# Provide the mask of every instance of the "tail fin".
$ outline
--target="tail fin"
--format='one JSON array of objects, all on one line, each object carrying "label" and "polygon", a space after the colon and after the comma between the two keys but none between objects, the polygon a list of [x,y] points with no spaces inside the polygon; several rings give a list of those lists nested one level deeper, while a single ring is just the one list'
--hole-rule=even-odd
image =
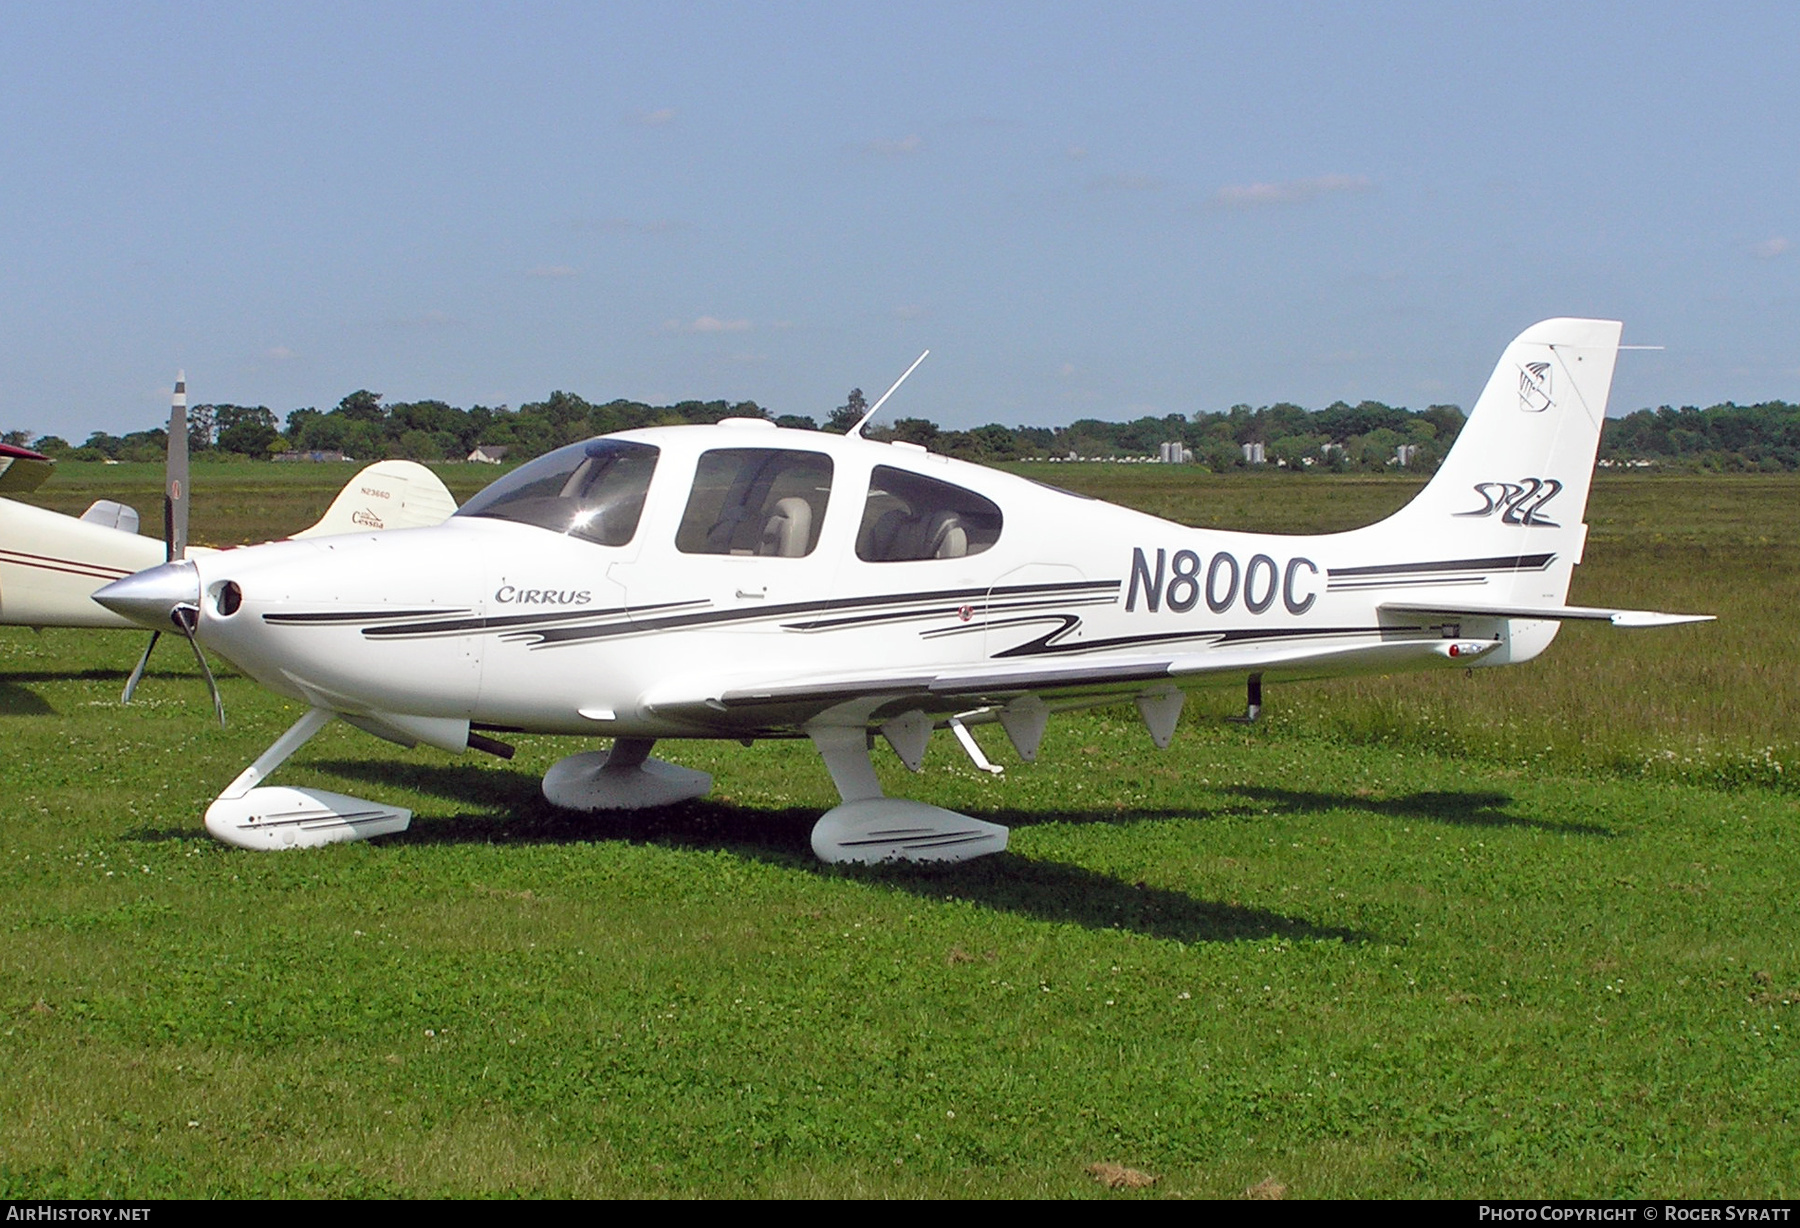
[{"label": "tail fin", "polygon": [[385,529],[427,527],[442,523],[457,509],[456,501],[438,477],[420,463],[401,460],[388,460],[369,465],[349,481],[317,524],[291,535],[297,539]]},{"label": "tail fin", "polygon": [[1586,534],[1585,513],[1622,327],[1617,321],[1554,318],[1529,327],[1507,347],[1446,460],[1426,488],[1407,506],[1366,532],[1394,538],[1414,557],[1440,559],[1518,558],[1508,592],[1494,576],[1483,595],[1503,604],[1560,605],[1566,600],[1573,568],[1580,560]]}]

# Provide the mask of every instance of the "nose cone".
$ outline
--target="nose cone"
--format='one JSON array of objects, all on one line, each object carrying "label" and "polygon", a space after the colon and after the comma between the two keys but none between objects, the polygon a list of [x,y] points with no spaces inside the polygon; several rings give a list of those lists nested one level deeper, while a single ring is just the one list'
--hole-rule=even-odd
[{"label": "nose cone", "polygon": [[93,594],[93,599],[109,610],[153,630],[161,631],[191,627],[197,617],[200,594],[200,581],[194,564],[187,561],[175,561],[147,569],[105,586]]}]

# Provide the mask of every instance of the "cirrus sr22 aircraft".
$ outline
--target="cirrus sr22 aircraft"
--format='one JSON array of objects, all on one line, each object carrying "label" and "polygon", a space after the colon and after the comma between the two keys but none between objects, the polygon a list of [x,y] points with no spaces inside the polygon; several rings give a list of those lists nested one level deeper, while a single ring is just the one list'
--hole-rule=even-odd
[{"label": "cirrus sr22 aircraft", "polygon": [[517,732],[613,739],[609,750],[575,753],[552,766],[541,787],[552,804],[587,811],[658,806],[706,793],[711,777],[648,756],[657,739],[810,737],[843,799],[814,826],[812,848],[825,861],[960,860],[1004,849],[1006,828],[920,802],[884,796],[869,757],[877,733],[916,771],[934,729],[950,728],[984,767],[967,725],[998,721],[1023,759],[1033,760],[1052,712],[1134,700],[1157,746],[1168,745],[1188,688],[1246,687],[1254,716],[1264,682],[1346,674],[1509,665],[1535,658],[1568,618],[1653,627],[1698,617],[1566,605],[1620,334],[1619,322],[1560,318],[1531,326],[1508,347],[1447,460],[1415,500],[1379,524],[1324,536],[1282,536],[1191,528],[900,444],[779,429],[761,419],[628,431],[556,450],[497,480],[441,526],[273,543],[161,565],[102,588],[96,601],[153,629],[181,628],[270,689],[308,704],[308,711],[208,807],[206,829],[225,842],[259,850],[316,845],[404,830],[411,812],[330,792],[260,783],[333,717],[400,744],[512,753],[497,736]]}]

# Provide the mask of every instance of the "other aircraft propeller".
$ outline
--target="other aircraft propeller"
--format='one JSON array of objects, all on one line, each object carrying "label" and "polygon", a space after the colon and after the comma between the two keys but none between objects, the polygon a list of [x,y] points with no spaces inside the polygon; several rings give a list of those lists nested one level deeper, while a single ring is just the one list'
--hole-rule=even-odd
[{"label": "other aircraft propeller", "polygon": [[[167,562],[174,563],[185,561],[188,531],[189,458],[188,453],[185,371],[178,373],[171,404],[165,472],[164,535]],[[199,583],[195,574],[192,601],[178,597],[167,604],[152,607],[164,613],[164,619],[184,635],[202,669],[222,728],[226,722],[221,697],[204,654],[194,637],[198,619]],[[120,702],[129,704],[142,678],[162,632],[154,629],[145,649],[124,687]],[[160,596],[146,599],[160,602]]]}]

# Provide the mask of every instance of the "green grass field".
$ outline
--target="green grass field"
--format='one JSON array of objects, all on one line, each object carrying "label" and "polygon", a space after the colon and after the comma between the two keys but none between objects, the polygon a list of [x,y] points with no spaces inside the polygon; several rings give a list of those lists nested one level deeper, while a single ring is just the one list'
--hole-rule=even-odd
[{"label": "green grass field", "polygon": [[[231,728],[218,730],[193,663],[166,647],[131,709],[116,704],[138,634],[0,632],[0,926],[0,1193],[10,1197],[240,1195],[1237,1196],[1258,1185],[1305,1196],[1793,1196],[1800,1165],[1800,956],[1795,603],[1800,594],[1799,480],[1602,479],[1573,599],[1716,612],[1720,623],[1644,634],[1572,627],[1532,666],[1271,688],[1269,720],[1248,730],[1219,720],[1242,696],[1202,694],[1163,754],[1126,711],[1057,718],[1036,766],[981,731],[1005,777],[980,775],[940,736],[918,777],[878,755],[889,789],[1013,826],[1008,854],[941,871],[823,868],[806,849],[809,824],[836,796],[804,744],[664,744],[674,759],[716,774],[710,799],[623,821],[564,816],[538,799],[537,776],[576,743],[526,737],[514,762],[398,749],[338,725],[313,740],[276,780],[380,796],[418,811],[405,836],[284,856],[227,850],[200,832],[203,807],[297,712],[227,670],[221,680]],[[1173,468],[1057,465],[1029,473],[1190,522],[1292,531],[1347,527],[1398,507],[1414,487],[1399,481],[1204,477]],[[223,465],[196,468],[195,538],[220,542],[274,535],[314,519],[347,472]],[[36,500],[68,511],[124,490],[151,512],[157,471],[68,466]],[[1141,1192],[1107,1190],[1087,1169],[1120,1163],[1159,1178]],[[460,498],[492,471],[444,470]]]}]

